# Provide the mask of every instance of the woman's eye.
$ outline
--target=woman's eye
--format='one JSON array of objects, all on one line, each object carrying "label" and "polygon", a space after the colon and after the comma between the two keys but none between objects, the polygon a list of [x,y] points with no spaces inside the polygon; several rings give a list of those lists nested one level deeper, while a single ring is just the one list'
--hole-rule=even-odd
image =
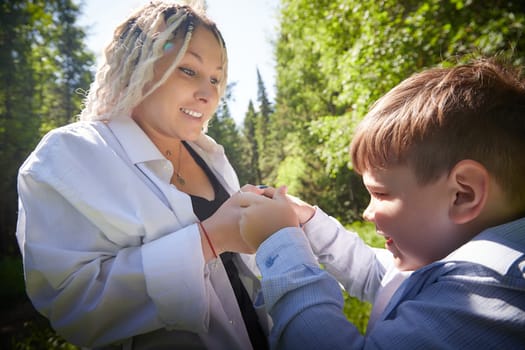
[{"label": "woman's eye", "polygon": [[211,77],[210,81],[212,85],[218,85],[220,81],[218,80],[220,79],[212,78]]},{"label": "woman's eye", "polygon": [[192,70],[188,68],[182,67],[178,68],[185,74],[189,76],[195,76],[195,72]]}]

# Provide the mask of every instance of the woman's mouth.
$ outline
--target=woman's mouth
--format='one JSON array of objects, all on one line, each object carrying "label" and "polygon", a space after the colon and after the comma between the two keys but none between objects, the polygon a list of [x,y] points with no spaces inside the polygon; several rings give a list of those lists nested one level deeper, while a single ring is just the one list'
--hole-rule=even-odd
[{"label": "woman's mouth", "polygon": [[203,115],[203,113],[195,111],[186,108],[182,108],[181,106],[180,111],[183,112],[185,114],[194,118],[201,118]]}]

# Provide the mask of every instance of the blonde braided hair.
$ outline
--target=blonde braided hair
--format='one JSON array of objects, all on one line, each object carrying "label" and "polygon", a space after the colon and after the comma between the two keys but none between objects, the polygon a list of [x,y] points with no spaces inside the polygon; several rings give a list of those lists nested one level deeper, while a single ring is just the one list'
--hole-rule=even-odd
[{"label": "blonde braided hair", "polygon": [[[184,55],[191,39],[194,29],[198,26],[203,26],[214,33],[222,49],[224,75],[220,82],[219,90],[221,95],[224,93],[227,80],[227,53],[224,41],[220,32],[214,23],[205,15],[206,7],[202,1],[185,4],[160,1],[152,1],[131,14],[128,18],[116,28],[112,40],[104,51],[104,59],[97,72],[94,80],[84,101],[84,108],[80,115],[80,120],[109,120],[116,117],[129,116],[134,108],[168,79]],[[176,36],[182,35],[183,43],[174,60],[158,81],[153,81],[155,64],[166,54],[165,45]]]}]

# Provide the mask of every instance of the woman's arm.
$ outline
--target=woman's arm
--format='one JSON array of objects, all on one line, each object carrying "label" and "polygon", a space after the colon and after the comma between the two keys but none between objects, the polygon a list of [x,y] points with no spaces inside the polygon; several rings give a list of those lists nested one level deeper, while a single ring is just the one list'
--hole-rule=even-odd
[{"label": "woman's arm", "polygon": [[196,224],[182,222],[135,176],[126,175],[129,167],[109,149],[102,152],[93,140],[90,146],[63,142],[64,137],[52,137],[46,139],[20,170],[18,181],[20,208],[17,235],[24,260],[24,269],[28,294],[37,309],[49,318],[54,328],[69,341],[86,346],[102,345],[162,327],[175,327],[196,332],[206,330],[209,317],[208,289],[212,287],[207,277],[207,267],[204,262],[200,235]]}]

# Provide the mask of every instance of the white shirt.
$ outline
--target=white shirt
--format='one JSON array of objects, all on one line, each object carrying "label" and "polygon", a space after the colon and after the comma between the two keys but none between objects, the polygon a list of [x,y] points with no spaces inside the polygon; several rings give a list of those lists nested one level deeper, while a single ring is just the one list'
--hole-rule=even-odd
[{"label": "white shirt", "polygon": [[393,263],[392,255],[387,249],[369,247],[355,232],[348,231],[336,220],[325,213],[320,208],[316,208],[315,214],[303,227],[304,231],[314,253],[318,260],[339,282],[349,294],[365,301],[372,302],[372,308],[366,331],[372,328],[393,294],[404,280],[409,277],[412,271],[399,271]]},{"label": "white shirt", "polygon": [[[79,122],[55,130],[46,135],[20,169],[18,183],[20,204],[17,235],[23,257],[27,292],[35,307],[50,320],[52,325],[66,340],[81,346],[101,346],[117,342],[129,345],[131,337],[142,334],[132,340],[134,349],[158,348],[167,344],[173,348],[195,346],[212,349],[250,349],[251,345],[232,289],[220,258],[205,264],[200,237],[190,197],[168,183],[174,169],[139,127],[129,117],[109,122]],[[221,147],[206,135],[190,146],[204,159],[230,194],[239,188],[238,180]],[[240,255],[236,263],[248,293],[254,297],[259,288],[254,256]],[[257,309],[264,328],[268,330],[267,314]]]}]

